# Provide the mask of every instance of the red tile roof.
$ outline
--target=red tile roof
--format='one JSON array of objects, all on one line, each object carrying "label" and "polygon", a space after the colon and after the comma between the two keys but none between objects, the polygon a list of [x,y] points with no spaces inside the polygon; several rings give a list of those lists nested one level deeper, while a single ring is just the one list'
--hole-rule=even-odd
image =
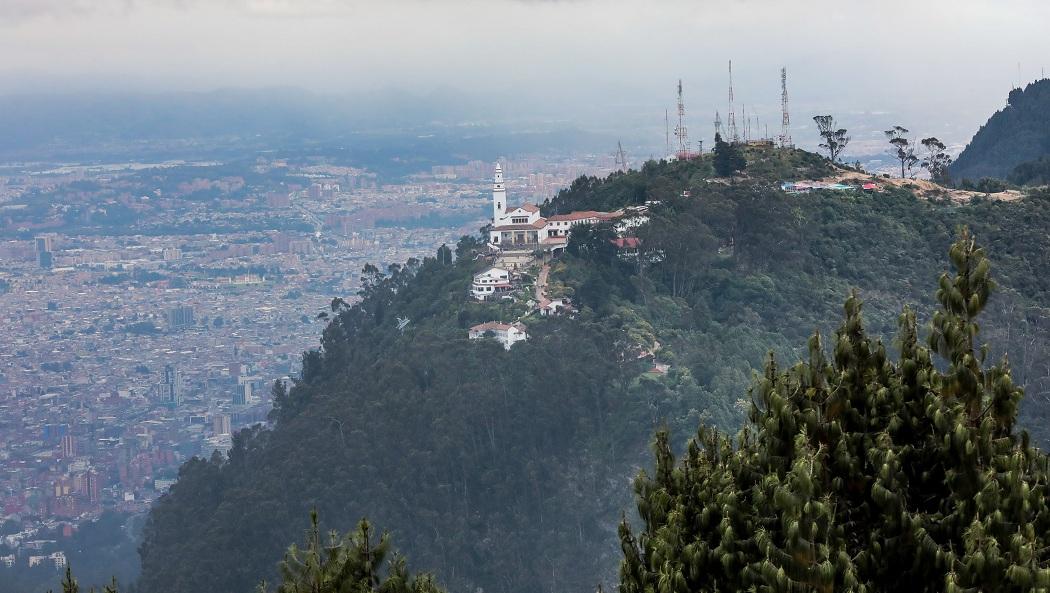
[{"label": "red tile roof", "polygon": [[526,329],[525,326],[519,322],[512,324],[506,324],[494,321],[483,323],[471,327],[470,332],[501,331],[505,331],[514,328],[525,333]]},{"label": "red tile roof", "polygon": [[475,332],[480,332],[500,330],[505,331],[511,327],[511,325],[493,321],[471,326],[470,331]]},{"label": "red tile roof", "polygon": [[640,239],[636,237],[625,237],[623,238],[618,238],[610,240],[616,247],[620,249],[629,248],[633,249],[639,247],[641,243]]},{"label": "red tile roof", "polygon": [[555,221],[574,221],[593,218],[600,220],[609,220],[620,217],[622,213],[614,213],[594,211],[578,211],[565,214],[551,216],[548,220]]},{"label": "red tile roof", "polygon": [[539,207],[533,204],[523,204],[515,209],[520,209],[529,212],[537,212],[540,210]]}]

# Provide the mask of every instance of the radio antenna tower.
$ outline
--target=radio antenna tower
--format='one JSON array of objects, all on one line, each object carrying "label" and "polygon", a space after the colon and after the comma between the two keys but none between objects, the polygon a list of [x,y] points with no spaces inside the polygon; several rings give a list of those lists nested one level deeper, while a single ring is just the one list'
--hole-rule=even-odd
[{"label": "radio antenna tower", "polygon": [[628,171],[628,164],[625,152],[623,150],[621,141],[618,140],[618,146],[616,156],[616,164],[621,171],[626,172]]},{"label": "radio antenna tower", "polygon": [[722,121],[719,113],[716,109],[716,114],[714,122],[715,132],[716,135],[721,136],[722,134]]},{"label": "radio antenna tower", "polygon": [[747,113],[746,108],[746,103],[741,108],[741,117],[743,124],[743,130],[741,136],[741,140],[746,144],[750,139],[750,119]]},{"label": "radio antenna tower", "polygon": [[790,133],[790,123],[788,93],[786,83],[787,78],[786,67],[782,67],[781,72],[782,100],[782,131],[779,139],[781,148],[793,147],[793,142]]},{"label": "radio antenna tower", "polygon": [[665,157],[670,155],[670,139],[669,117],[667,108],[665,110],[665,154],[664,152]]},{"label": "radio antenna tower", "polygon": [[732,76],[732,63],[730,59],[729,64],[729,110],[727,126],[728,137],[728,142],[733,143],[739,142],[739,137],[737,131],[734,108],[734,98]]},{"label": "radio antenna tower", "polygon": [[688,147],[687,130],[684,124],[685,108],[684,108],[682,84],[681,79],[679,79],[677,89],[677,99],[678,123],[674,133],[678,141],[678,149],[676,155],[679,159],[684,159],[688,158]]}]

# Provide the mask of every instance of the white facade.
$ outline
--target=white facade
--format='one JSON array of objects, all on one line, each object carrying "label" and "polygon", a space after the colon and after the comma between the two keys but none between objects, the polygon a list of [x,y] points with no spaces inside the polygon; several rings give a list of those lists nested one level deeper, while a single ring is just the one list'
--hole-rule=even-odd
[{"label": "white facade", "polygon": [[556,299],[543,299],[537,306],[540,316],[548,316],[557,315],[563,312],[572,311],[571,303],[566,298],[560,298]]},{"label": "white facade", "polygon": [[522,323],[506,324],[493,321],[477,325],[471,327],[468,333],[468,338],[472,340],[485,339],[491,331],[491,336],[497,341],[501,343],[506,350],[510,350],[514,344],[528,339],[528,335],[525,327]]},{"label": "white facade", "polygon": [[493,220],[496,221],[502,220],[505,214],[507,206],[505,184],[501,165],[497,161],[495,171],[493,189]]},{"label": "white facade", "polygon": [[512,289],[510,274],[508,270],[493,267],[474,276],[471,290],[473,298],[480,300],[484,300],[491,297],[508,291]]},{"label": "white facade", "polygon": [[67,560],[64,552],[60,551],[47,555],[32,555],[28,557],[28,567],[34,567],[40,565],[51,565],[57,569],[63,569],[67,564]]},{"label": "white facade", "polygon": [[524,204],[511,209],[507,204],[507,193],[501,165],[497,162],[493,185],[493,212],[492,225],[489,232],[489,242],[494,246],[503,247],[556,249],[565,245],[572,227],[582,224],[595,224],[600,222],[618,219],[624,213],[620,211],[610,213],[593,211],[575,212],[545,218],[541,216],[539,207],[533,204]]}]

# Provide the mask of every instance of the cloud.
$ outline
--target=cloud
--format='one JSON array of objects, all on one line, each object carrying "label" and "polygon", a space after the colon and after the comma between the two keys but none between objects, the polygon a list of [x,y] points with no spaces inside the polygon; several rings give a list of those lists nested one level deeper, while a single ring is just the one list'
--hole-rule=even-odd
[{"label": "cloud", "polygon": [[[91,15],[109,15],[126,14],[140,10],[156,9],[171,10],[192,10],[200,8],[219,8],[242,14],[266,16],[317,16],[349,13],[359,9],[383,3],[375,0],[0,0],[0,15],[8,24],[29,19],[44,17],[64,18]],[[510,3],[539,4],[575,3],[582,0],[503,0]],[[458,0],[386,0],[390,2],[416,3],[427,4],[456,3]]]},{"label": "cloud", "polygon": [[[206,4],[201,0],[0,0],[0,16],[8,23],[43,17],[65,18],[98,15],[114,15],[125,14],[145,8],[183,9]],[[222,3],[228,0],[218,0],[217,3]]]},{"label": "cloud", "polygon": [[[1026,80],[1039,74],[1050,48],[1044,25],[1050,18],[1050,3],[1043,0],[909,0],[725,0],[311,0],[0,0],[0,94],[78,89],[176,91],[237,87],[298,86],[320,92],[404,88],[416,92],[447,85],[477,95],[493,90],[523,98],[516,105],[498,104],[502,112],[528,111],[539,97],[561,115],[634,109],[639,121],[656,121],[661,140],[664,108],[673,104],[674,82],[683,78],[690,116],[697,131],[710,129],[715,109],[726,112],[726,63],[733,58],[738,108],[762,116],[762,123],[779,121],[779,67],[787,65],[792,104],[800,113],[908,112],[895,123],[951,121],[970,131],[999,105],[1018,75],[1016,65],[1021,60]],[[993,38],[994,45],[973,42]]]},{"label": "cloud", "polygon": [[219,6],[251,13],[261,13],[286,14],[320,9],[325,10],[347,8],[354,1],[324,0],[213,0],[209,2],[205,0],[0,0],[0,15],[7,20],[23,20],[41,17],[76,17],[88,15],[106,15],[125,14],[145,9],[186,10],[201,7],[214,7]]},{"label": "cloud", "polygon": [[[155,9],[174,10],[191,10],[199,8],[220,8],[243,14],[267,16],[317,16],[349,13],[362,8],[390,2],[415,3],[432,5],[464,3],[463,0],[225,0],[0,0],[0,16],[8,23],[40,17],[76,17],[95,14],[106,15],[126,14],[139,10]],[[582,2],[587,0],[501,0],[508,3],[543,5],[548,4],[570,4]],[[480,6],[488,3],[480,0],[473,0]]]},{"label": "cloud", "polygon": [[120,2],[90,0],[0,0],[0,13],[7,21],[12,19],[19,20],[44,15],[81,14],[92,12],[99,8],[101,4],[124,4]]}]

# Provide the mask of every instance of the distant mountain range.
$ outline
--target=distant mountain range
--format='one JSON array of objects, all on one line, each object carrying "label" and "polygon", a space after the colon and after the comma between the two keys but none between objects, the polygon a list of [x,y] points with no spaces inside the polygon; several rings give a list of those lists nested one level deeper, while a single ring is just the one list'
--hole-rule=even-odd
[{"label": "distant mountain range", "polygon": [[952,179],[958,182],[964,179],[977,180],[987,177],[1007,179],[1018,166],[1035,161],[1046,155],[1050,155],[1050,79],[1043,79],[1032,83],[1023,89],[1014,89],[1009,95],[1008,106],[998,111],[981,127],[950,169]]}]

